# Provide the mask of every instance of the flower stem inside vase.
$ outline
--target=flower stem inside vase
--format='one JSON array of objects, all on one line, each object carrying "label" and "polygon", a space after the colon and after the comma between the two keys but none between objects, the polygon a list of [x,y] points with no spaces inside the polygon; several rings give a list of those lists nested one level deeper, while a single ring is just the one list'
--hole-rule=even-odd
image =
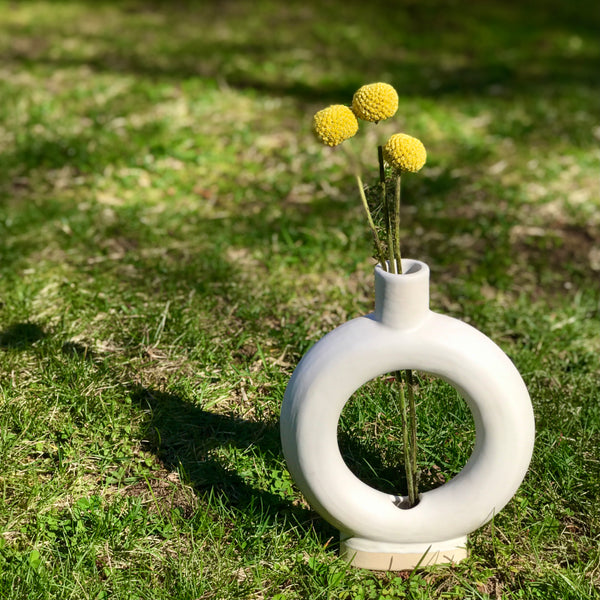
[{"label": "flower stem inside vase", "polygon": [[[408,508],[415,507],[419,500],[418,486],[417,455],[416,409],[414,393],[414,383],[411,369],[404,371],[396,371],[394,376],[398,384],[398,388],[403,434],[404,462],[408,491]],[[382,146],[378,146],[378,154],[381,196],[381,205],[385,206],[389,262],[389,270],[393,273],[402,274],[402,266],[400,244],[400,216],[401,194],[401,170],[395,174],[395,186],[393,198],[387,194],[386,188],[385,169]]]},{"label": "flower stem inside vase", "polygon": [[411,369],[403,371],[396,371],[394,375],[399,389],[400,406],[403,434],[404,463],[408,493],[407,509],[417,505],[419,501],[417,457],[416,408],[414,390],[414,383],[412,371]]},{"label": "flower stem inside vase", "polygon": [[[360,175],[356,175],[359,192],[373,238],[376,258],[383,270],[399,275],[403,275],[400,241],[401,170],[395,173],[393,198],[388,192],[386,177],[383,147],[378,145],[379,179],[379,206],[383,214],[379,214],[379,227],[386,243],[383,243],[372,215]],[[403,426],[404,468],[408,487],[408,497],[402,508],[414,507],[419,502],[417,456],[417,425],[413,375],[411,369],[404,372],[398,371],[393,374],[398,386],[397,392],[400,400],[401,419]]]},{"label": "flower stem inside vase", "polygon": [[[357,478],[367,485],[396,499],[394,503],[400,510],[409,510],[412,506],[409,501],[405,464],[404,429],[402,425],[399,387],[394,371],[368,381],[354,392],[341,414],[338,426],[338,444],[342,458],[349,469]],[[420,504],[424,494],[446,484],[462,470],[473,452],[475,436],[475,425],[472,413],[461,394],[450,384],[438,377],[411,369],[414,394],[414,399],[419,401],[419,449],[417,466],[413,462],[412,469],[418,481],[418,498]],[[409,393],[406,380],[406,372],[402,370],[406,408],[409,409]],[[410,426],[410,409],[407,419]]]}]

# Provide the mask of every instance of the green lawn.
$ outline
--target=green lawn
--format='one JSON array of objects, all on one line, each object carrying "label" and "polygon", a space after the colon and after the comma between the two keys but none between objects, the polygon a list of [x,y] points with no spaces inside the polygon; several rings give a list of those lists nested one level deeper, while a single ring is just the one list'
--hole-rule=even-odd
[{"label": "green lawn", "polygon": [[[0,0],[0,575],[0,598],[9,600],[392,599],[600,599],[600,45],[598,13],[584,0],[458,3],[448,0],[397,3],[337,1],[71,2]],[[351,170],[358,156],[367,182],[377,178],[376,143],[398,130],[419,137],[428,149],[428,164],[403,187],[403,255],[425,260],[432,269],[432,308],[471,323],[496,341],[515,362],[528,386],[536,412],[537,442],[530,470],[515,498],[492,522],[471,536],[471,557],[460,565],[407,573],[374,573],[351,569],[337,558],[337,532],[312,511],[290,480],[279,446],[278,415],[286,384],[301,355],[328,330],[373,308],[371,242]],[[340,442],[349,466],[380,489],[402,486],[398,427],[390,397],[376,381],[346,407],[340,423]],[[452,388],[432,379],[418,398],[423,485],[437,486],[461,470],[473,445],[472,419]],[[349,103],[358,86],[374,81],[391,82],[400,94],[400,110],[392,120],[362,128],[346,150],[321,148],[310,133],[312,114],[329,103]]]}]

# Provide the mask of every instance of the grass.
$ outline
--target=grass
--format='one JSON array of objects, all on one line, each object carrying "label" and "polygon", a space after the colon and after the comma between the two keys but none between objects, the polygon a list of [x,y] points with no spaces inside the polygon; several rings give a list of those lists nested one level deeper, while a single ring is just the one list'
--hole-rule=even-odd
[{"label": "grass", "polygon": [[[384,3],[240,2],[1,2],[0,9],[0,381],[0,597],[14,599],[449,598],[497,599],[600,598],[600,369],[600,198],[598,192],[598,19],[582,2],[476,3],[466,11],[449,0],[404,3],[391,13]],[[398,118],[358,134],[352,144],[369,180],[376,178],[376,141],[400,128],[425,141],[429,164],[404,184],[403,255],[425,260],[432,268],[432,307],[476,325],[509,353],[528,385],[536,413],[537,441],[530,472],[513,500],[492,522],[471,536],[471,557],[460,565],[399,574],[351,570],[337,558],[337,532],[313,513],[291,481],[279,448],[278,413],[287,381],[302,354],[325,333],[350,318],[372,311],[373,289],[370,240],[346,153],[321,149],[310,135],[311,114],[329,102],[348,102],[359,84],[387,80],[400,91]],[[362,477],[380,488],[401,486],[398,436],[384,384],[373,382],[346,407],[340,425],[340,442],[348,463]],[[473,434],[469,413],[451,388],[433,380],[419,398],[421,461],[426,486],[438,485],[461,469],[470,451]]]},{"label": "grass", "polygon": [[[349,467],[360,479],[381,490],[391,494],[406,494],[407,486],[403,473],[398,473],[398,465],[404,464],[404,454],[397,386],[389,376],[371,381],[356,392],[344,409],[339,425],[340,449]],[[419,491],[424,492],[439,486],[461,471],[473,449],[475,429],[473,419],[467,406],[460,396],[450,385],[429,376],[423,375],[418,378],[419,423],[418,432],[421,473]]]}]

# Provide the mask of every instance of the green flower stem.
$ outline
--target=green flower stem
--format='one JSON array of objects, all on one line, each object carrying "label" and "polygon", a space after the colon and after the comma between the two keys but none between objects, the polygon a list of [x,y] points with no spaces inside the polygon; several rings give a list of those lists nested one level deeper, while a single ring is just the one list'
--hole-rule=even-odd
[{"label": "green flower stem", "polygon": [[[405,460],[409,465],[406,469],[406,473],[408,485],[409,506],[415,506],[418,502],[418,484],[417,451],[416,410],[414,390],[414,383],[412,371],[409,369],[404,372],[404,377],[406,382],[408,401],[408,419],[404,414],[404,420],[407,421],[407,443],[408,449],[405,453]],[[394,226],[394,250],[399,273],[402,273],[400,245],[400,209],[401,187],[401,172],[397,173],[395,185]],[[401,377],[400,372],[397,377]]]},{"label": "green flower stem", "polygon": [[384,270],[387,270],[385,255],[382,243],[378,236],[376,227],[373,221],[364,190],[363,184],[360,175],[357,174],[356,177],[361,198],[367,217],[369,226],[373,235],[379,262]]},{"label": "green flower stem", "polygon": [[[403,445],[405,472],[408,491],[408,505],[413,508],[418,502],[417,434],[416,427],[416,408],[412,370],[406,370],[404,374],[400,371],[395,371],[395,378],[398,384],[403,435]],[[382,146],[378,146],[381,201],[385,211],[389,261],[389,272],[402,274],[400,239],[401,171],[396,175],[394,198],[388,200],[386,192],[385,172]],[[376,244],[381,261],[383,254],[383,248],[379,242],[368,207],[360,179],[358,178],[361,195],[367,211],[370,226],[376,238]],[[404,390],[406,385],[406,396]]]},{"label": "green flower stem", "polygon": [[389,257],[390,269],[391,272],[396,274],[398,272],[395,260],[395,256],[393,230],[393,208],[391,205],[391,200],[386,203],[387,227],[388,253]]},{"label": "green flower stem", "polygon": [[394,251],[397,268],[397,272],[401,274],[402,272],[400,241],[400,206],[401,184],[401,173],[399,172],[396,178],[395,194],[394,217]]},{"label": "green flower stem", "polygon": [[415,480],[413,469],[413,454],[411,446],[411,436],[409,430],[409,421],[407,411],[406,399],[404,391],[404,383],[401,371],[395,371],[395,378],[398,384],[399,392],[400,408],[402,429],[403,433],[403,448],[405,472],[408,490],[408,500],[409,508],[416,504],[417,492],[414,486]]},{"label": "green flower stem", "polygon": [[392,211],[390,210],[390,206],[387,200],[385,172],[383,153],[383,148],[380,144],[378,147],[378,157],[380,182],[381,202],[385,211],[386,221],[389,263],[389,271],[393,273],[397,273],[394,258],[394,249],[392,231]]}]

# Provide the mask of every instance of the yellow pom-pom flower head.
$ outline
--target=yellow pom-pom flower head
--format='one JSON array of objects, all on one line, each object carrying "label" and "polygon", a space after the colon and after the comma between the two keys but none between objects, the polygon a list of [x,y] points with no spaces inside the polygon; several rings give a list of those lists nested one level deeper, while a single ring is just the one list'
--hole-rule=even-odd
[{"label": "yellow pom-pom flower head", "polygon": [[355,115],[350,108],[344,105],[332,105],[315,113],[313,120],[313,130],[317,138],[324,144],[333,147],[354,136],[358,130],[358,122]]},{"label": "yellow pom-pom flower head", "polygon": [[392,117],[396,112],[398,108],[398,95],[394,87],[389,84],[379,82],[365,85],[358,89],[354,95],[352,104],[352,108],[357,117],[365,121],[376,122]]},{"label": "yellow pom-pom flower head", "polygon": [[391,136],[383,148],[383,154],[384,158],[389,165],[397,171],[401,172],[406,171],[413,172],[417,172],[422,168],[426,161],[427,156],[425,147],[419,139],[403,133],[399,133]]}]

